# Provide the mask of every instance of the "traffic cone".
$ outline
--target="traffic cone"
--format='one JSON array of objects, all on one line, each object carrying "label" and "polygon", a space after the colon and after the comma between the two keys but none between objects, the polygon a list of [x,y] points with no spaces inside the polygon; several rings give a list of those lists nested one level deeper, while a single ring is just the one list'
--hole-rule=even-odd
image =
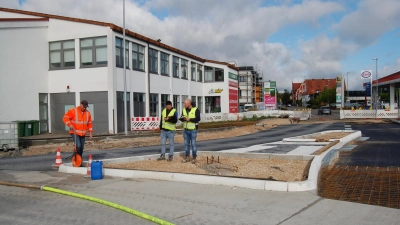
[{"label": "traffic cone", "polygon": [[92,154],[89,154],[89,158],[87,166],[87,173],[85,177],[91,177],[91,168],[92,158]]},{"label": "traffic cone", "polygon": [[55,164],[52,165],[55,167],[59,167],[62,163],[62,159],[60,149],[59,147],[57,150]]}]

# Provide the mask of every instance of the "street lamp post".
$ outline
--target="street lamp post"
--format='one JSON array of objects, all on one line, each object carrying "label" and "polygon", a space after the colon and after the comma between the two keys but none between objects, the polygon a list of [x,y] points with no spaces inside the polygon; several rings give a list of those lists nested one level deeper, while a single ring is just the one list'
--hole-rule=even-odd
[{"label": "street lamp post", "polygon": [[347,99],[349,102],[350,104],[349,95],[349,81],[348,76],[350,72],[347,72],[347,83],[346,87],[347,93]]},{"label": "street lamp post", "polygon": [[379,92],[378,94],[379,86],[378,73],[377,68],[378,62],[378,58],[374,58],[372,59],[376,61],[376,98],[375,100],[376,108],[377,110],[378,106],[377,104],[379,99]]},{"label": "street lamp post", "polygon": [[123,0],[123,57],[122,55],[123,61],[123,69],[124,87],[124,131],[125,135],[128,135],[127,126],[127,92],[126,75],[126,67],[125,63],[126,61],[125,56],[126,58],[125,52],[126,54],[125,31],[125,0]]}]

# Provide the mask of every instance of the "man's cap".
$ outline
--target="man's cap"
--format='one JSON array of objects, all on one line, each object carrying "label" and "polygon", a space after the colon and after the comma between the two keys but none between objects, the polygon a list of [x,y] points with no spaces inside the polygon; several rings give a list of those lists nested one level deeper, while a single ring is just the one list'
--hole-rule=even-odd
[{"label": "man's cap", "polygon": [[86,100],[82,100],[81,103],[84,107],[88,107],[88,101]]},{"label": "man's cap", "polygon": [[172,105],[172,102],[171,101],[167,101],[166,104],[167,105]]}]

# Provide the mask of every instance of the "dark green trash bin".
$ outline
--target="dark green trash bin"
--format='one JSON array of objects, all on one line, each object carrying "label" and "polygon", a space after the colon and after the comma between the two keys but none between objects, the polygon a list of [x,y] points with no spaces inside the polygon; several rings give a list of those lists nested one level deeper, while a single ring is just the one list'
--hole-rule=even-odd
[{"label": "dark green trash bin", "polygon": [[31,121],[33,125],[32,135],[39,135],[40,133],[40,125],[39,120],[33,120]]},{"label": "dark green trash bin", "polygon": [[26,121],[12,121],[18,123],[18,135],[19,139],[20,137],[24,137],[25,135],[25,125]]},{"label": "dark green trash bin", "polygon": [[31,121],[24,121],[26,122],[25,125],[24,133],[25,137],[32,136],[33,124]]}]

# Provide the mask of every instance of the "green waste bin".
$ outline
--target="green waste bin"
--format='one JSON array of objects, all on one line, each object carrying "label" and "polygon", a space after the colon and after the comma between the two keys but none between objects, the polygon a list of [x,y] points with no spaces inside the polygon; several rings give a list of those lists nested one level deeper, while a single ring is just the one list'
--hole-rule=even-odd
[{"label": "green waste bin", "polygon": [[26,121],[12,121],[18,123],[18,135],[19,139],[20,137],[24,137],[25,135],[25,125]]},{"label": "green waste bin", "polygon": [[40,133],[40,125],[39,120],[33,120],[29,122],[32,122],[33,126],[32,131],[32,135],[39,135]]},{"label": "green waste bin", "polygon": [[33,124],[31,121],[24,121],[26,122],[25,125],[24,133],[25,137],[32,136]]}]

